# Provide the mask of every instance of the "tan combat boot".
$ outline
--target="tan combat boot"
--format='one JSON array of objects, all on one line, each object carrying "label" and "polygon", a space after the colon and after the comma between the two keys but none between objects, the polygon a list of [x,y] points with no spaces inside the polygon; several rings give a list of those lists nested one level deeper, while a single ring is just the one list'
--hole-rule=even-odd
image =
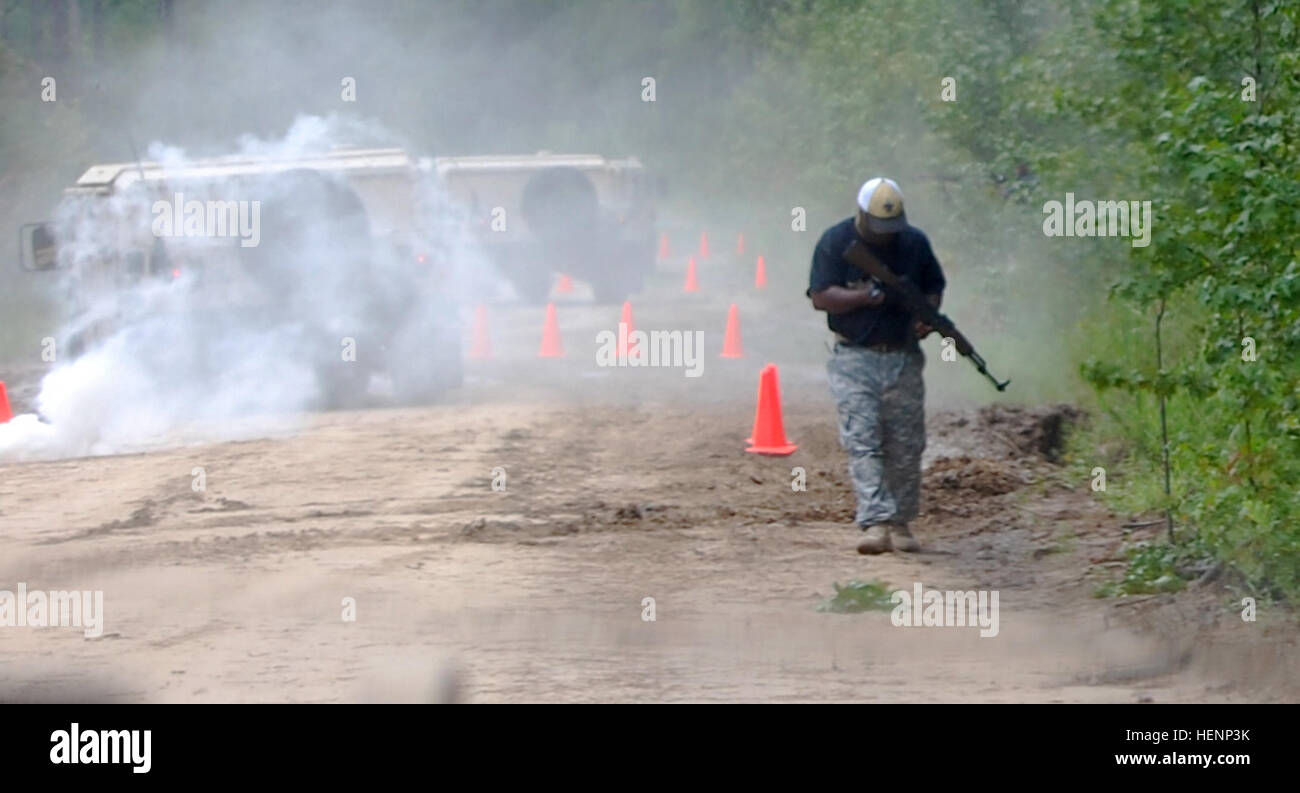
[{"label": "tan combat boot", "polygon": [[916,552],[920,550],[920,543],[914,538],[906,524],[895,524],[890,526],[890,542],[894,550],[905,552]]},{"label": "tan combat boot", "polygon": [[883,524],[874,524],[867,529],[863,540],[857,547],[859,554],[879,554],[890,550],[890,526]]}]

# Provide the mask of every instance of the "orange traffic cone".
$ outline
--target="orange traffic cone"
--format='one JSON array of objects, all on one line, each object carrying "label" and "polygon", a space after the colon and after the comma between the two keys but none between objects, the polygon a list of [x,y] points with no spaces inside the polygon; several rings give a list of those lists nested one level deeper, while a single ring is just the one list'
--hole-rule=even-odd
[{"label": "orange traffic cone", "polygon": [[688,257],[688,266],[683,291],[686,292],[695,292],[699,291],[696,261],[695,257]]},{"label": "orange traffic cone", "polygon": [[475,308],[475,316],[473,342],[472,348],[468,355],[469,359],[491,359],[493,355],[488,328],[486,305],[480,304]]},{"label": "orange traffic cone", "polygon": [[736,248],[736,255],[744,255],[745,251],[745,241],[743,232],[738,234]]},{"label": "orange traffic cone", "polygon": [[557,294],[563,294],[572,293],[574,290],[574,285],[570,276],[566,274],[561,274],[555,290]]},{"label": "orange traffic cone", "polygon": [[670,258],[669,239],[667,233],[661,233],[659,241],[658,259],[663,260]]},{"label": "orange traffic cone", "polygon": [[698,257],[702,260],[709,258],[709,250],[707,232],[701,232]]},{"label": "orange traffic cone", "polygon": [[788,455],[796,450],[797,446],[790,443],[785,436],[780,399],[777,369],[774,364],[768,364],[761,372],[760,377],[755,418],[747,452],[771,455]]},{"label": "orange traffic cone", "polygon": [[619,336],[617,353],[619,357],[630,357],[636,345],[629,340],[634,329],[631,302],[626,300],[622,307],[620,322],[621,327]]},{"label": "orange traffic cone", "polygon": [[563,357],[563,352],[558,325],[555,304],[547,303],[546,315],[542,339],[538,354],[539,358],[558,357]]},{"label": "orange traffic cone", "polygon": [[7,423],[13,416],[4,382],[0,380],[0,424]]},{"label": "orange traffic cone", "polygon": [[760,255],[757,260],[754,285],[756,289],[761,289],[767,287],[767,277],[764,257]]},{"label": "orange traffic cone", "polygon": [[720,357],[727,358],[743,358],[743,352],[739,326],[737,305],[733,303],[730,307],[725,331],[723,349]]}]

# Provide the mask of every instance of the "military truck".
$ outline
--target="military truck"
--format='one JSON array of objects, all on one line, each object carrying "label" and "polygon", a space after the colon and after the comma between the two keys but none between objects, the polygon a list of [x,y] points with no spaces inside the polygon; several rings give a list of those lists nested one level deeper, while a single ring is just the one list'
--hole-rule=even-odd
[{"label": "military truck", "polygon": [[644,277],[653,270],[656,255],[655,200],[663,189],[635,157],[612,159],[590,154],[556,154],[544,151],[532,155],[435,157],[434,169],[446,189],[469,209],[480,244],[525,301],[542,302],[550,291],[555,273],[563,273],[589,283],[598,302],[620,302],[641,289]]},{"label": "military truck", "polygon": [[[140,302],[151,300],[164,312],[183,313],[193,348],[183,352],[192,358],[216,356],[194,339],[217,338],[230,326],[274,335],[284,354],[307,358],[316,376],[323,408],[365,403],[374,376],[386,377],[400,402],[422,402],[461,382],[461,346],[456,309],[447,290],[455,253],[432,232],[434,215],[442,211],[430,186],[434,163],[391,149],[339,149],[320,154],[221,157],[171,162],[137,162],[93,165],[65,193],[51,222],[25,224],[20,231],[21,263],[26,270],[58,273],[69,318],[61,355],[77,357],[121,331],[125,322],[145,325],[163,320]],[[158,299],[158,289],[184,290],[183,299]],[[190,208],[198,207],[197,233],[189,234]],[[352,341],[355,355],[340,352]],[[174,223],[165,206],[175,204]]]}]

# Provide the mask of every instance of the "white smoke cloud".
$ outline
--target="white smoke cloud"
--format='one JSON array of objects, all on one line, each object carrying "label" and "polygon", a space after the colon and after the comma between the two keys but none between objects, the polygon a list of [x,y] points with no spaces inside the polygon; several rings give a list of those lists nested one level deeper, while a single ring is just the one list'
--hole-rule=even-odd
[{"label": "white smoke cloud", "polygon": [[[130,188],[108,196],[65,199],[54,217],[62,273],[61,292],[69,313],[60,334],[59,362],[41,383],[36,416],[23,415],[0,427],[0,461],[118,453],[191,439],[228,439],[292,428],[306,409],[389,400],[424,400],[458,376],[460,316],[474,287],[467,275],[489,272],[490,266],[474,242],[462,212],[428,175],[416,181],[410,197],[366,186],[324,173],[284,169],[279,176],[230,176],[178,180],[152,192]],[[183,191],[185,200],[247,201],[260,207],[260,239],[256,248],[240,248],[236,237],[154,237],[155,204]],[[393,142],[393,137],[372,124],[313,116],[299,118],[281,140],[240,137],[236,153],[277,162],[326,153],[336,146]],[[148,159],[176,168],[188,160],[184,150],[156,142],[148,147]],[[153,252],[155,258],[118,256],[129,249]]]}]

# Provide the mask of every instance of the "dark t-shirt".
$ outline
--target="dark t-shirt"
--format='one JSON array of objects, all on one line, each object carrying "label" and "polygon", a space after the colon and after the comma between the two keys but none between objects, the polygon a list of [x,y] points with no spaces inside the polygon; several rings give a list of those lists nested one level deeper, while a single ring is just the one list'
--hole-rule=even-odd
[{"label": "dark t-shirt", "polygon": [[[827,314],[828,327],[854,344],[874,345],[884,343],[896,346],[909,346],[915,343],[911,316],[888,299],[885,304],[877,308],[865,307],[843,314]],[[910,226],[896,234],[889,244],[883,247],[867,246],[895,273],[905,277],[918,286],[924,295],[941,294],[947,283],[925,234],[915,227]],[[853,287],[864,286],[869,276],[843,258],[843,253],[853,240],[865,244],[853,225],[855,219],[851,217],[825,230],[813,254],[808,296],[833,286]]]}]

